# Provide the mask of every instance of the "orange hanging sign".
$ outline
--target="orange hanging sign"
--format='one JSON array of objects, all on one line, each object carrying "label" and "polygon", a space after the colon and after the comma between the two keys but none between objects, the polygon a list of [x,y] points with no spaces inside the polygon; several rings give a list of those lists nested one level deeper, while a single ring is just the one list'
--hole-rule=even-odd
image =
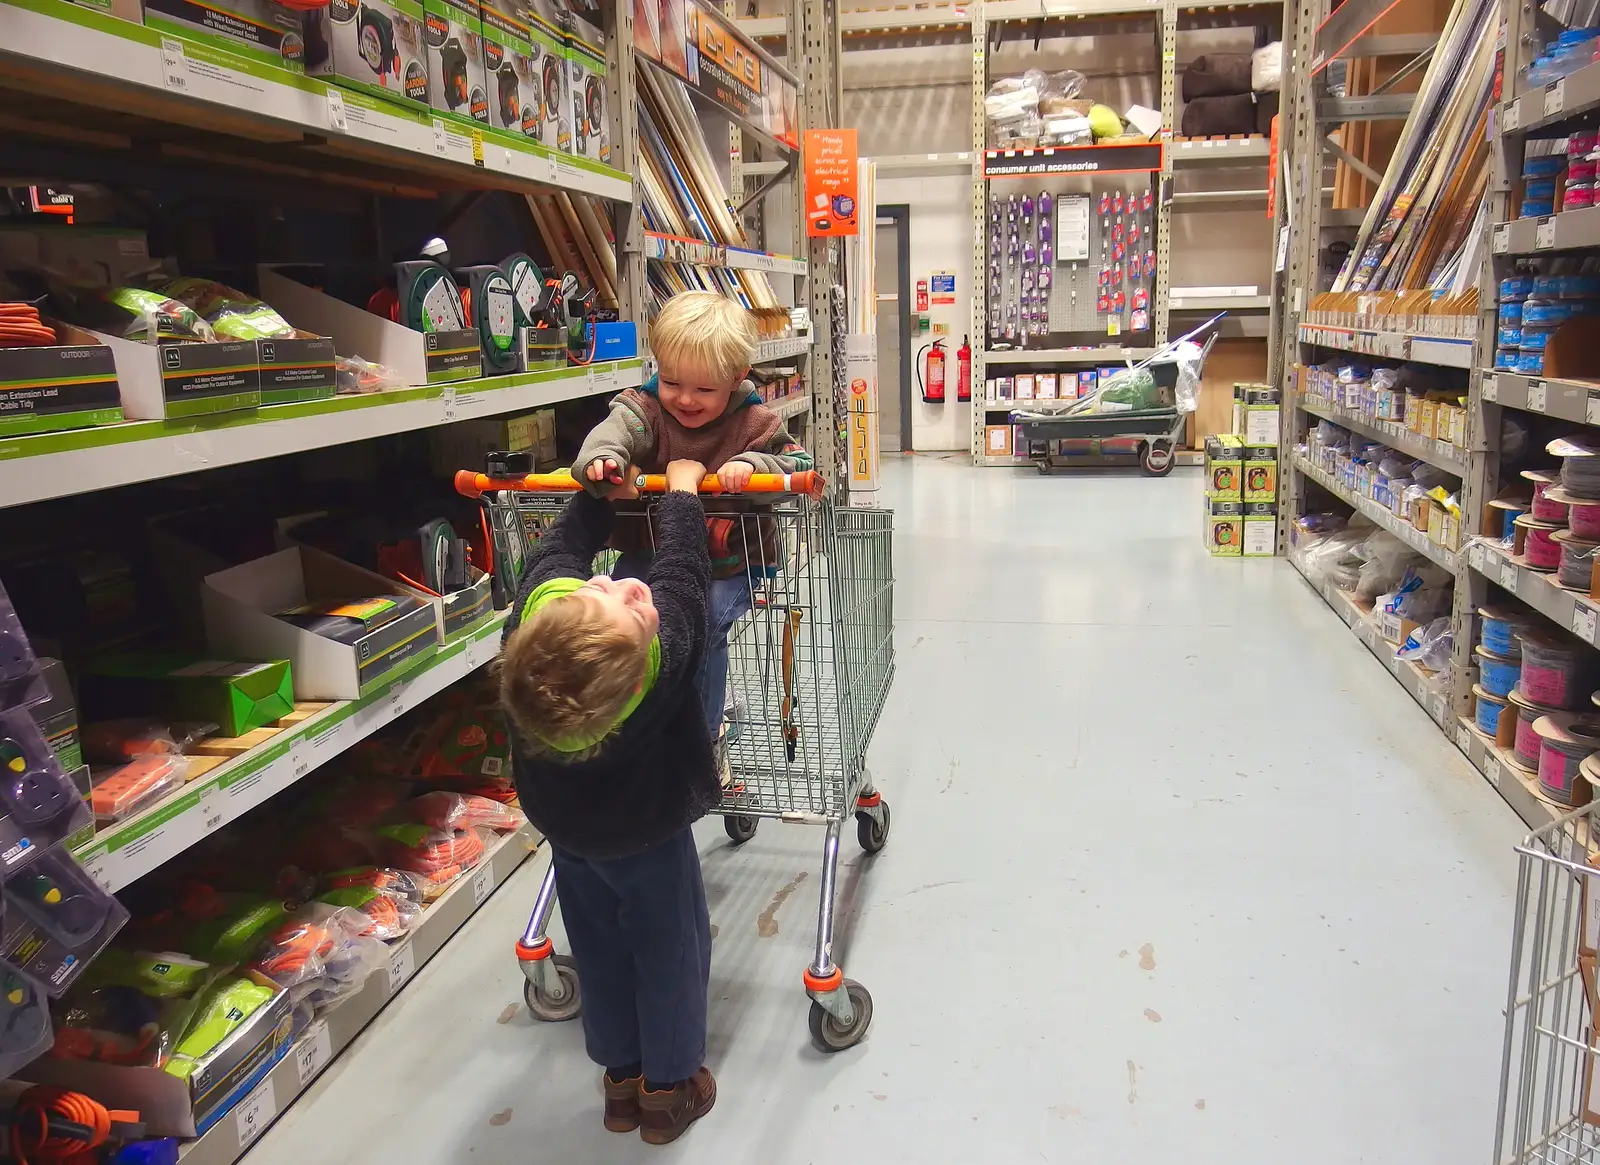
[{"label": "orange hanging sign", "polygon": [[853,129],[805,130],[803,157],[805,180],[805,217],[807,237],[853,236],[858,234],[858,174],[857,131]]}]

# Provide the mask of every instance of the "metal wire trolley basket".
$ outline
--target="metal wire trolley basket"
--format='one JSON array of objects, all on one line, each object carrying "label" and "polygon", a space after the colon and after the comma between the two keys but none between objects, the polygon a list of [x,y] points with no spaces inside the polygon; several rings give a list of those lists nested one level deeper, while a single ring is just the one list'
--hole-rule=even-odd
[{"label": "metal wire trolley basket", "polygon": [[1512,948],[1500,1096],[1496,1120],[1495,1165],[1600,1165],[1600,1031],[1597,1027],[1596,953],[1600,946],[1600,867],[1590,865],[1591,839],[1600,842],[1595,823],[1597,802],[1533,832],[1518,849],[1520,863]]},{"label": "metal wire trolley basket", "polygon": [[[845,820],[855,817],[859,843],[870,853],[884,847],[890,826],[890,806],[874,789],[866,763],[868,747],[894,676],[892,511],[837,506],[823,498],[819,474],[754,475],[743,497],[720,496],[714,475],[702,485],[711,542],[741,562],[751,609],[729,633],[726,715],[718,746],[725,791],[720,809],[728,837],[739,845],[753,837],[762,818],[825,826],[815,954],[802,979],[811,998],[810,1030],[819,1047],[833,1052],[859,1043],[872,1019],[872,998],[863,986],[845,978],[831,958],[838,842]],[[484,502],[496,564],[519,568],[577,485],[568,474],[498,476],[458,473],[457,489]],[[517,951],[526,979],[525,998],[533,1014],[545,1020],[570,1020],[582,1008],[578,970],[567,956],[556,954],[545,932],[555,903],[554,867],[548,871]],[[648,502],[634,514],[618,513],[615,542],[645,548],[653,546]],[[637,484],[644,495],[664,489],[664,478],[642,475]]]}]

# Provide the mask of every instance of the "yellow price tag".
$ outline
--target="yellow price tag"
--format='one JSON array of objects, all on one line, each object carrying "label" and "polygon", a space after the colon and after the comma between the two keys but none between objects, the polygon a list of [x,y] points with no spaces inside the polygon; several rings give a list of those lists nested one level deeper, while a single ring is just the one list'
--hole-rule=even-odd
[{"label": "yellow price tag", "polygon": [[471,131],[472,156],[475,165],[482,167],[484,163],[483,134],[481,130],[475,129]]}]

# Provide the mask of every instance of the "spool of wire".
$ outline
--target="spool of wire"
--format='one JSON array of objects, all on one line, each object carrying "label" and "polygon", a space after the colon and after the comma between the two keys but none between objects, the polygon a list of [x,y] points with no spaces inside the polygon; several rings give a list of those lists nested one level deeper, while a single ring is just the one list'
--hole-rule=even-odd
[{"label": "spool of wire", "polygon": [[1548,491],[1548,501],[1561,503],[1567,507],[1568,526],[1574,536],[1583,540],[1600,542],[1600,499],[1586,499],[1570,493],[1563,487],[1558,486]]},{"label": "spool of wire", "polygon": [[1589,437],[1562,437],[1549,443],[1546,450],[1562,459],[1561,486],[1571,496],[1588,499],[1600,499],[1600,444]]},{"label": "spool of wire", "polygon": [[1552,535],[1563,528],[1553,523],[1540,521],[1527,515],[1515,519],[1514,526],[1524,532],[1523,559],[1525,565],[1530,569],[1547,572],[1557,570],[1560,560],[1560,550]]},{"label": "spool of wire", "polygon": [[1587,781],[1579,779],[1579,769],[1582,762],[1600,749],[1600,720],[1580,717],[1569,713],[1553,713],[1536,720],[1534,727],[1541,739],[1538,770],[1540,794],[1560,805],[1571,807],[1587,803],[1591,791]]},{"label": "spool of wire", "polygon": [[1559,546],[1561,556],[1555,579],[1561,586],[1588,594],[1591,588],[1594,555],[1600,543],[1579,538],[1569,530],[1556,531],[1552,537]]},{"label": "spool of wire", "polygon": [[1523,695],[1519,687],[1513,689],[1509,695],[1510,705],[1516,709],[1517,719],[1512,758],[1517,765],[1529,773],[1535,773],[1538,768],[1541,739],[1534,729],[1535,722],[1544,716],[1560,710],[1532,702]]},{"label": "spool of wire", "polygon": [[1530,624],[1529,618],[1499,607],[1482,607],[1477,610],[1482,619],[1482,629],[1481,644],[1486,651],[1501,659],[1521,659],[1520,632]]},{"label": "spool of wire", "polygon": [[1548,497],[1550,489],[1560,483],[1559,471],[1539,468],[1522,470],[1519,476],[1533,483],[1531,516],[1539,521],[1566,524],[1568,517],[1566,506]]}]

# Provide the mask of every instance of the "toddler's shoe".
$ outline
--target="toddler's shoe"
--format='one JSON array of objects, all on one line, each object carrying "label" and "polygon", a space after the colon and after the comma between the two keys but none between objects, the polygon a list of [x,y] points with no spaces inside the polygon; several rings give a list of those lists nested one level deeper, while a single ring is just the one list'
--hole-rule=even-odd
[{"label": "toddler's shoe", "polygon": [[639,1128],[641,1122],[640,1093],[642,1086],[642,1078],[636,1076],[624,1081],[613,1081],[608,1074],[603,1074],[604,1104],[604,1127],[611,1132],[626,1133]]},{"label": "toddler's shoe", "polygon": [[678,1084],[671,1090],[654,1092],[641,1088],[639,1094],[641,1140],[654,1145],[668,1144],[681,1136],[691,1124],[711,1110],[716,1100],[716,1083],[709,1069],[702,1066],[691,1078]]}]

